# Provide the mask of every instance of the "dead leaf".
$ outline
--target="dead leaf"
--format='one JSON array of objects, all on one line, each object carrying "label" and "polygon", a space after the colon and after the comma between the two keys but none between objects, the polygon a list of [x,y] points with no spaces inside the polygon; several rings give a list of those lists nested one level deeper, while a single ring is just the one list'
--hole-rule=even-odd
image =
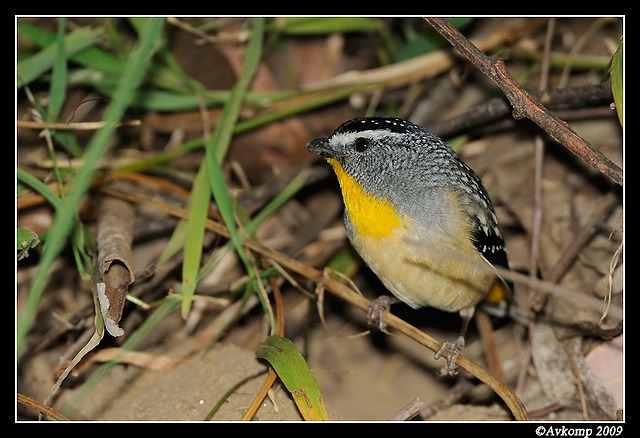
[{"label": "dead leaf", "polygon": [[96,290],[106,329],[112,336],[120,336],[125,332],[118,326],[121,316],[129,286],[135,279],[131,262],[133,258],[131,245],[135,214],[133,207],[130,203],[107,196],[102,202],[97,234],[98,258],[98,268],[102,279],[96,283]]}]

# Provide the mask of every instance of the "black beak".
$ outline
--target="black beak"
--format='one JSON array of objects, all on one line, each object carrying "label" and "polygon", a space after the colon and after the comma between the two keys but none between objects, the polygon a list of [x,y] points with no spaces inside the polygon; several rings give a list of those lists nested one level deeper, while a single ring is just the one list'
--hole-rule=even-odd
[{"label": "black beak", "polygon": [[335,158],[336,154],[334,150],[329,147],[328,138],[317,138],[307,143],[305,147],[311,152],[316,155],[322,158]]}]

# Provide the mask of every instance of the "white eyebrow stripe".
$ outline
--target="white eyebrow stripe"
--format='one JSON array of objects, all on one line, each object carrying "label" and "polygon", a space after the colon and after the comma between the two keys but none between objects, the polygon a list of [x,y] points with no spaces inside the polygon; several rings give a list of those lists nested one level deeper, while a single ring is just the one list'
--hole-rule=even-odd
[{"label": "white eyebrow stripe", "polygon": [[394,138],[401,139],[406,135],[397,133],[384,129],[377,129],[375,130],[369,130],[354,132],[350,132],[340,133],[332,135],[329,139],[330,142],[337,142],[340,144],[349,144],[353,142],[356,138],[365,137],[375,140],[386,138]]}]

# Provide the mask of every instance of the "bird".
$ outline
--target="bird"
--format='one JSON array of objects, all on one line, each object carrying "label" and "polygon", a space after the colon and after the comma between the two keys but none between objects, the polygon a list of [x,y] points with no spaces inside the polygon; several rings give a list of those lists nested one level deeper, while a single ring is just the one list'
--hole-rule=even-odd
[{"label": "bird", "polygon": [[[465,337],[469,324],[479,303],[488,303],[499,309],[508,303],[512,285],[500,276],[495,267],[509,268],[509,264],[503,236],[490,197],[477,174],[461,160],[449,144],[415,123],[396,117],[374,116],[356,118],[342,123],[328,137],[312,139],[305,146],[310,152],[323,159],[333,168],[339,184],[344,204],[344,220],[347,236],[354,249],[396,299],[414,308],[431,307],[447,312],[458,312],[462,322],[459,336],[453,340],[443,342],[435,357],[447,359],[444,374],[457,375],[456,359],[465,345]],[[391,301],[387,294],[373,300],[369,314],[389,309]]]}]

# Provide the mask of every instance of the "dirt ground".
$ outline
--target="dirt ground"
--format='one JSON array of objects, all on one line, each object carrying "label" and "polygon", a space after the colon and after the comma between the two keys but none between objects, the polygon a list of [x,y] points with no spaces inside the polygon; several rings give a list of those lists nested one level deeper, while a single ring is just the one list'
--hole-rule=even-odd
[{"label": "dirt ground", "polygon": [[[525,280],[516,281],[511,319],[492,319],[492,350],[498,357],[503,382],[516,393],[533,421],[624,419],[623,290],[623,189],[544,135],[530,121],[513,119],[509,110],[504,117],[463,132],[462,158],[482,177],[502,226],[512,270],[526,275],[531,267],[532,235],[539,240],[535,269],[550,291],[532,318],[533,298]],[[240,311],[238,299],[246,272],[238,257],[230,252],[199,284],[191,313],[184,319],[179,306],[149,309],[127,301],[118,325],[125,331],[119,338],[108,333],[65,380],[49,406],[74,421],[204,421],[217,403],[214,421],[241,421],[266,378],[267,363],[255,355],[270,330],[264,310],[254,293]],[[251,217],[300,172],[308,172],[305,185],[258,228],[255,240],[318,271],[329,265],[348,275],[369,300],[387,291],[352,250],[345,236],[339,190],[333,173],[304,149],[306,141],[329,134],[338,124],[372,107],[378,112],[393,109],[444,136],[445,122],[501,95],[478,71],[457,65],[438,75],[407,84],[382,87],[235,136],[224,167],[232,195]],[[440,377],[444,359],[434,360],[434,352],[390,326],[388,333],[366,332],[365,312],[325,290],[321,320],[317,304],[317,283],[286,268],[276,276],[283,303],[284,336],[292,340],[304,356],[321,391],[330,421],[385,421],[416,400],[422,403],[412,421],[513,421],[513,414],[498,394],[463,370],[455,377]],[[79,275],[72,251],[65,248],[54,265],[16,368],[16,392],[44,403],[62,370],[89,340],[94,330],[94,306],[90,284]],[[378,68],[382,42],[366,33],[290,36],[267,52],[252,90],[286,89],[310,84],[347,72]],[[134,204],[132,263],[136,279],[128,293],[149,304],[165,298],[181,288],[182,255],[175,256],[159,270],[152,269],[178,223],[175,217],[150,205]],[[167,24],[173,52],[185,72],[212,90],[231,86],[242,53],[237,44],[194,45],[195,35],[187,30],[198,21]],[[187,142],[203,130],[200,111],[136,112],[143,128],[125,128],[106,161],[133,157],[137,149],[152,154],[164,149],[157,145]],[[573,130],[617,165],[623,164],[623,130],[611,106],[611,97],[590,99],[578,94],[578,103],[565,101],[554,108]],[[620,36],[622,19],[568,18],[557,21],[552,51],[559,59],[565,55],[592,60],[609,60]],[[529,89],[537,88],[540,65],[530,54],[543,52],[546,25],[537,25],[490,51],[507,60],[509,69]],[[456,338],[460,317],[433,309],[412,310],[399,302],[390,312],[440,341]],[[277,380],[252,419],[263,421],[302,421],[302,417],[287,389]],[[197,149],[145,174],[189,191],[203,152]],[[17,165],[50,182],[50,169],[42,160],[44,147],[36,131],[18,128]],[[605,74],[599,68],[577,67],[563,73],[562,63],[550,68],[550,88],[599,87]],[[17,225],[41,233],[51,226],[54,211],[45,201],[22,207],[23,193],[18,194]],[[116,187],[183,208],[187,199],[179,192],[130,178]],[[37,247],[17,263],[17,310],[22,310],[40,259]],[[491,369],[481,331],[472,323],[463,355],[484,368]],[[100,217],[100,201],[106,196],[95,187],[87,194],[80,216],[94,234]],[[468,33],[490,34],[514,23],[508,20],[477,19]],[[70,114],[94,92],[86,86],[70,87],[65,114]],[[203,263],[216,256],[225,239],[208,230],[204,239]],[[154,318],[159,318],[114,365],[105,365]],[[16,421],[38,421],[37,409],[17,403]],[[535,182],[537,138],[545,142],[541,181]],[[428,27],[424,22],[389,20],[393,33],[407,25],[422,33]],[[16,110],[22,118],[31,104],[20,94]],[[32,25],[55,29],[50,19],[33,20]],[[543,212],[539,229],[533,224],[536,211]],[[536,187],[543,195],[536,204]],[[85,142],[87,133],[76,133]]]}]

